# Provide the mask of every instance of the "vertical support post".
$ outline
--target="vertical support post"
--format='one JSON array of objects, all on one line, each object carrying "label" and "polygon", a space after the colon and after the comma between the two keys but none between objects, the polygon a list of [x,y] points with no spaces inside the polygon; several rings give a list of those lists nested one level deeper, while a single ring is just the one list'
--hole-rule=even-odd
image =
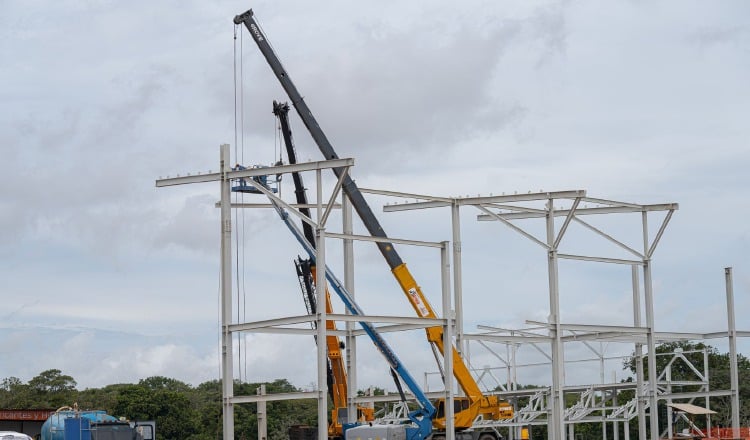
[{"label": "vertical support post", "polygon": [[[460,208],[455,198],[451,204],[452,215],[452,246],[453,268],[453,288],[455,312],[456,316],[455,325],[455,335],[456,343],[455,345],[459,355],[463,358],[464,354],[463,327],[462,290],[462,247],[460,227]],[[462,390],[458,391],[463,395]]]},{"label": "vertical support post", "polygon": [[[704,363],[703,367],[704,375],[702,379],[705,381],[705,386],[703,387],[707,393],[705,400],[705,407],[710,410],[710,398],[708,394],[709,389],[710,385],[710,376],[708,350],[707,348],[703,348],[703,355]],[[707,413],[706,418],[707,422],[706,426],[707,430],[706,432],[710,432],[711,426],[711,415]]]},{"label": "vertical support post", "polygon": [[656,370],[656,358],[654,332],[654,317],[653,290],[651,274],[650,258],[648,253],[649,248],[647,212],[643,211],[642,216],[644,254],[645,256],[643,261],[646,323],[647,328],[648,370],[649,392],[649,418],[650,436],[651,440],[659,440],[658,423],[658,374]]},{"label": "vertical support post", "polygon": [[[441,250],[441,271],[442,305],[443,315],[445,318],[445,324],[443,330],[443,347],[452,347],[453,331],[453,322],[452,318],[453,312],[451,305],[450,272],[450,261],[448,253],[448,242],[443,240]],[[452,350],[444,349],[444,362],[446,398],[446,403],[445,414],[454,414],[454,390],[453,361]],[[453,417],[445,417],[446,425],[445,440],[455,440],[455,421]]]},{"label": "vertical support post", "polygon": [[548,270],[549,292],[550,314],[548,319],[551,334],[552,374],[551,426],[549,427],[548,438],[552,440],[563,440],[564,430],[564,422],[563,418],[565,401],[563,396],[564,374],[563,345],[561,331],[560,320],[558,271],[557,250],[555,246],[554,209],[553,199],[549,199],[547,204],[546,223],[546,230],[548,249]]},{"label": "vertical support post", "polygon": [[222,339],[222,390],[223,440],[234,440],[234,419],[232,399],[233,395],[233,338],[229,328],[232,317],[232,273],[231,240],[232,229],[231,222],[231,183],[227,177],[227,173],[231,170],[229,144],[221,144],[220,151],[221,195],[220,201],[221,233],[221,317]]},{"label": "vertical support post", "polygon": [[318,440],[327,440],[328,433],[327,428],[328,423],[327,404],[327,362],[326,331],[327,311],[325,306],[326,302],[325,255],[325,238],[324,225],[321,224],[323,216],[322,199],[322,188],[321,169],[316,169],[317,202],[316,255],[316,266],[321,269],[316,271],[316,294],[318,307],[316,307],[317,333],[317,373],[318,378],[317,389]]},{"label": "vertical support post", "polygon": [[[619,431],[619,424],[617,420],[614,420],[612,424],[613,428],[613,440],[620,440]],[[613,407],[616,407],[618,404],[618,395],[619,393],[617,388],[613,388]],[[616,375],[617,374],[613,374],[613,383],[617,383]],[[625,424],[628,422],[622,422]]]},{"label": "vertical support post", "polygon": [[739,415],[739,393],[738,376],[737,359],[736,336],[735,311],[734,303],[732,267],[726,267],[725,272],[726,293],[727,301],[728,335],[730,362],[731,409],[732,437],[739,437],[740,418]]},{"label": "vertical support post", "polygon": [[[512,343],[511,348],[511,382],[513,391],[517,390],[517,361],[516,363],[518,344],[516,343]],[[514,440],[521,437],[521,426],[518,426],[513,429],[509,429],[509,440]],[[513,404],[514,414],[518,409],[518,402],[517,398],[513,398],[512,402]]]},{"label": "vertical support post", "polygon": [[[258,440],[267,440],[267,406],[265,400],[260,400],[257,404],[257,412],[258,434]],[[256,390],[257,395],[266,395],[266,388],[265,384],[260,384],[259,388]]]},{"label": "vertical support post", "polygon": [[[596,354],[599,356],[600,370],[600,383],[604,386],[605,380],[605,366],[604,351],[602,347],[602,343],[600,341],[599,346],[599,350]],[[602,440],[608,440],[606,414],[607,413],[606,409],[602,409],[601,413],[602,417]],[[604,390],[602,396],[603,406],[606,407],[606,390]]]},{"label": "vertical support post", "polygon": [[[667,428],[667,438],[673,438],[673,422],[672,424],[673,412],[671,405],[673,403],[671,397],[668,396],[666,400],[667,406],[666,410]],[[667,395],[671,396],[672,392],[672,383],[671,364],[668,364],[665,374],[665,378],[667,383]]]},{"label": "vertical support post", "polygon": [[[636,370],[636,389],[639,439],[646,439],[646,417],[645,408],[646,400],[644,394],[643,348],[643,344],[638,341],[635,345],[635,357],[634,361]],[[640,286],[638,265],[631,265],[631,271],[633,294],[633,318],[635,327],[641,327],[641,323]],[[626,421],[626,428],[630,424]],[[629,437],[629,430],[626,435]]]},{"label": "vertical support post", "polygon": [[[354,323],[346,321],[346,340],[347,374],[348,379],[347,390],[347,404],[348,408],[347,415],[347,419],[348,423],[353,423],[357,421],[357,412],[354,398],[357,394],[356,354],[356,337],[353,336],[354,327]],[[353,240],[346,237],[343,241],[344,273],[344,286],[354,299],[354,291]],[[352,217],[352,206],[350,201],[346,195],[342,191],[342,219],[343,225],[342,230],[344,234],[353,234]],[[347,308],[346,313],[350,313]]]}]

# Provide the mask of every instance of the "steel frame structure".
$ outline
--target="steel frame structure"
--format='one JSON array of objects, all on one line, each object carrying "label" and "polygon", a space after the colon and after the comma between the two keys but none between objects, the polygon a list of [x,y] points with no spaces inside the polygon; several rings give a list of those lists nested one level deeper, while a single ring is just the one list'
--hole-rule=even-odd
[{"label": "steel frame structure", "polygon": [[[606,393],[616,394],[619,389],[633,388],[637,397],[625,405],[611,407],[608,416],[602,411],[602,420],[616,422],[638,417],[639,427],[638,438],[647,439],[646,422],[646,408],[656,408],[658,400],[705,397],[707,406],[709,396],[732,396],[732,428],[739,429],[739,409],[736,356],[736,338],[750,336],[749,331],[737,331],[735,326],[731,268],[725,268],[728,332],[695,333],[655,332],[654,327],[653,290],[651,276],[651,260],[673,214],[679,207],[677,203],[640,204],[590,197],[585,190],[534,192],[471,197],[437,197],[429,195],[371,189],[361,189],[366,193],[418,201],[385,205],[384,212],[393,212],[450,207],[453,241],[454,297],[456,312],[456,339],[469,358],[469,342],[475,342],[489,350],[506,365],[509,385],[516,366],[515,353],[519,345],[529,345],[542,352],[550,360],[552,387],[538,390],[517,392],[509,390],[499,394],[509,398],[514,395],[530,397],[527,407],[519,411],[516,418],[505,423],[519,425],[531,423],[541,415],[547,416],[549,439],[564,439],[567,424],[569,438],[573,438],[574,424],[586,420],[593,410],[597,391],[603,404],[607,399]],[[481,211],[476,220],[499,222],[542,248],[548,255],[549,313],[548,323],[528,321],[532,328],[513,330],[484,327],[482,333],[466,334],[463,329],[462,296],[460,207],[471,206]],[[565,259],[631,266],[633,298],[633,326],[615,326],[563,323],[560,318],[558,259]],[[707,364],[702,373],[694,368],[701,391],[696,393],[671,393],[672,382],[668,370],[657,373],[655,356],[647,356],[649,375],[654,377],[645,378],[643,371],[643,345],[649,353],[655,353],[656,343],[702,339],[729,338],[731,369],[731,390],[709,391]],[[603,354],[596,351],[587,341],[614,341],[634,344],[636,357],[636,381],[635,385],[619,384],[603,384],[586,386],[574,407],[565,408],[563,394],[576,392],[580,387],[564,387],[564,343],[581,342],[587,346],[603,361]],[[573,222],[632,255],[629,259],[600,255],[583,255],[559,252],[566,232]],[[587,222],[582,217],[592,215],[608,215],[641,212],[642,250],[638,250]],[[545,221],[546,237],[538,238],[514,222],[514,220],[541,219]],[[649,238],[649,213],[665,213],[655,235]],[[659,439],[657,411],[651,411],[649,418],[651,440]],[[487,346],[488,341],[506,345],[507,360]],[[642,271],[646,321],[642,323],[639,267]],[[540,349],[539,344],[549,344],[550,355]],[[564,219],[558,229],[555,221],[556,217]],[[669,435],[672,429],[670,417],[668,424]],[[544,206],[532,206],[536,202]]]},{"label": "steel frame structure", "polygon": [[[232,322],[231,208],[270,208],[271,204],[244,204],[230,202],[231,180],[313,170],[316,174],[316,202],[308,206],[317,209],[317,219],[313,221],[269,191],[258,189],[293,214],[313,225],[318,242],[317,259],[322,266],[325,262],[325,237],[342,239],[344,248],[344,285],[354,293],[353,240],[376,241],[383,239],[353,234],[351,206],[343,194],[340,205],[335,202],[340,194],[342,178],[338,180],[324,204],[321,171],[335,167],[349,171],[354,159],[342,159],[233,171],[229,165],[229,145],[221,145],[220,172],[161,178],[155,182],[157,187],[216,181],[221,183],[221,261],[222,380],[224,439],[234,439],[233,405],[258,401],[260,409],[267,401],[312,398],[318,401],[318,439],[323,440],[327,435],[326,353],[324,344],[319,344],[317,351],[318,384],[316,391],[236,397],[233,393],[233,335],[245,332],[314,335],[323,341],[328,333],[346,337],[349,382],[349,414],[356,414],[354,407],[357,403],[394,400],[392,396],[356,397],[356,340],[364,331],[353,328],[356,321],[366,321],[378,325],[378,332],[405,331],[439,325],[444,326],[446,339],[455,338],[457,349],[470,361],[470,343],[479,344],[505,364],[507,386],[518,367],[515,355],[519,346],[530,346],[549,357],[552,374],[550,388],[517,391],[508,386],[498,394],[509,399],[521,396],[530,397],[529,402],[511,421],[476,423],[510,427],[511,438],[523,425],[548,424],[549,439],[563,440],[566,426],[572,439],[575,423],[595,421],[621,423],[638,416],[639,424],[638,438],[646,438],[646,408],[655,408],[658,400],[705,397],[729,395],[732,399],[732,424],[739,428],[736,338],[750,336],[750,332],[735,330],[731,267],[726,269],[728,331],[705,334],[654,332],[653,291],[651,281],[651,258],[678,204],[672,203],[643,205],[589,197],[584,190],[545,192],[481,197],[450,198],[362,188],[363,193],[419,200],[384,207],[385,212],[451,207],[452,259],[448,257],[449,243],[388,238],[388,242],[438,248],[441,254],[442,319],[396,316],[353,316],[346,314],[328,314],[322,307],[315,316],[290,316],[255,322]],[[479,326],[480,333],[465,333],[463,327],[460,207],[471,206],[481,211],[476,220],[499,222],[539,246],[547,253],[550,315],[547,323],[528,321],[529,329],[510,330]],[[565,259],[631,266],[634,322],[632,326],[611,326],[565,323],[560,318],[558,259]],[[671,393],[671,379],[667,370],[647,381],[643,374],[643,345],[653,354],[657,343],[680,340],[729,338],[731,366],[731,391],[709,391],[706,367],[702,373],[694,368],[701,391],[694,393]],[[634,344],[636,356],[636,384],[602,384],[572,387],[564,384],[564,344],[574,342],[585,343],[601,360],[605,357],[588,343],[603,340]],[[573,221],[631,254],[633,258],[584,255],[560,252],[566,232]],[[641,212],[643,249],[637,250],[584,220],[583,216]],[[513,222],[522,219],[542,219],[545,223],[545,237],[539,238]],[[326,222],[332,209],[342,207],[342,233],[326,232]],[[628,388],[635,390],[636,398],[624,405],[607,404],[617,393]],[[665,212],[655,237],[649,238],[648,214]],[[446,390],[430,393],[431,397],[453,398],[452,375],[446,375]],[[658,439],[658,416],[654,410],[649,417],[651,440]],[[326,331],[325,320],[340,321],[346,323],[346,330]],[[573,407],[565,408],[565,393],[579,393],[578,401]],[[504,344],[508,360],[491,349],[490,343]],[[648,372],[657,372],[655,356],[647,356]],[[641,318],[641,281],[644,289],[645,326]],[[453,263],[453,294],[451,299],[450,273],[451,259]],[[318,285],[325,284],[324,271],[318,271]],[[317,320],[317,329],[300,326]],[[494,377],[490,368],[476,374]],[[443,369],[451,365],[447,355],[443,360]],[[557,228],[555,218],[562,218],[562,224]],[[549,354],[539,347],[549,345]]]},{"label": "steel frame structure", "polygon": [[[421,329],[438,325],[444,328],[444,344],[453,341],[453,321],[450,317],[450,262],[447,241],[435,242],[356,235],[352,233],[352,215],[350,203],[341,193],[342,181],[355,161],[348,158],[239,170],[233,170],[230,165],[229,145],[223,144],[220,148],[220,171],[156,179],[156,187],[220,181],[221,198],[217,205],[221,211],[221,334],[223,418],[223,439],[234,440],[234,405],[255,402],[259,404],[259,418],[265,421],[265,402],[308,398],[317,400],[318,412],[318,440],[327,440],[327,410],[326,351],[325,344],[317,344],[317,389],[310,391],[267,394],[262,390],[256,395],[234,395],[233,351],[233,335],[244,333],[264,333],[314,335],[318,341],[324,341],[328,334],[347,337],[347,372],[349,383],[349,422],[355,422],[357,403],[376,401],[377,397],[356,397],[356,337],[365,335],[365,330],[353,328],[356,322],[369,322],[381,333]],[[271,208],[273,204],[231,203],[231,182],[238,179],[305,171],[316,172],[315,203],[308,206],[317,209],[317,217],[314,221],[302,214],[297,204],[289,204],[261,185],[257,185],[256,189],[300,219],[312,225],[316,232],[316,261],[318,266],[325,267],[326,237],[342,239],[344,247],[344,285],[350,293],[354,294],[353,271],[353,244],[354,240],[392,243],[433,248],[440,250],[440,274],[442,289],[442,309],[449,318],[433,319],[420,317],[336,314],[327,313],[324,307],[318,308],[315,315],[289,316],[254,322],[233,322],[232,303],[231,208]],[[330,194],[327,203],[323,203],[322,170],[332,168],[343,170]],[[342,233],[326,232],[326,223],[332,209],[344,206],[342,219]],[[429,393],[431,398],[443,397],[450,403],[453,399],[453,376],[446,376],[446,391],[439,393]],[[346,322],[346,330],[328,330],[325,324],[327,320]],[[451,352],[447,350],[442,360],[442,368],[450,371],[452,362]],[[446,420],[448,431],[445,440],[453,440],[453,419]],[[325,271],[321,270],[317,272],[316,285],[326,285]],[[325,303],[325,289],[317,289],[317,303]],[[302,325],[316,322],[316,328]],[[340,194],[342,199],[341,205],[335,203]],[[259,423],[259,429],[265,429],[265,423]],[[258,438],[267,438],[263,431]]]}]

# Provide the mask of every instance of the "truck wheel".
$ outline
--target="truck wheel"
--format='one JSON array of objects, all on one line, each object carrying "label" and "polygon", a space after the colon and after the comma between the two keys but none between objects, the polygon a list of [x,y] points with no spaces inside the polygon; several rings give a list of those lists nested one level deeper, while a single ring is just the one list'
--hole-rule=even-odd
[{"label": "truck wheel", "polygon": [[490,433],[482,433],[478,438],[478,440],[497,440],[497,438],[494,434]]}]

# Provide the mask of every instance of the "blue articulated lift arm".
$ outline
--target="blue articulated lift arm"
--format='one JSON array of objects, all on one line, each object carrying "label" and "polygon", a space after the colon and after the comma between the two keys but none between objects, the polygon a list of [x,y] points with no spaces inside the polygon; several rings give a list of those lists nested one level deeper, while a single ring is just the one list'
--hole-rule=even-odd
[{"label": "blue articulated lift arm", "polygon": [[[425,439],[432,433],[432,422],[436,409],[412,376],[401,362],[398,357],[374,326],[368,322],[360,321],[359,323],[377,348],[385,358],[392,369],[396,372],[416,398],[420,408],[409,413],[409,419],[416,424],[417,428],[407,428],[407,440],[416,440]],[[326,278],[334,290],[352,315],[363,316],[364,314],[358,305],[340,281],[326,264],[325,272]],[[289,217],[289,213],[271,199],[280,217],[314,262],[316,252],[295,223]]]}]

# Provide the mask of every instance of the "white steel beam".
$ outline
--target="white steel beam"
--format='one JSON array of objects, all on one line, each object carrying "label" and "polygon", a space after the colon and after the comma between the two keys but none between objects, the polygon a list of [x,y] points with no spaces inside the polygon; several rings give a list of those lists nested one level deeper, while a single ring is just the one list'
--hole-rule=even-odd
[{"label": "white steel beam", "polygon": [[476,207],[489,215],[494,217],[510,228],[529,239],[533,242],[546,249],[549,250],[552,243],[547,244],[543,242],[514,224],[500,217],[495,213],[491,211],[485,207],[481,205],[477,205]]},{"label": "white steel beam", "polygon": [[271,401],[296,400],[301,399],[316,399],[318,394],[316,391],[308,391],[306,392],[274,393],[272,394],[254,395],[235,396],[231,399],[231,403],[235,404],[248,403],[254,403],[264,401],[266,402]]},{"label": "white steel beam", "polygon": [[565,219],[563,224],[558,232],[557,237],[553,245],[553,248],[557,249],[561,240],[564,236],[567,229],[581,200],[580,198],[576,198],[573,203]]},{"label": "white steel beam", "polygon": [[[411,198],[424,199],[428,201],[425,201],[384,206],[384,212],[406,211],[408,210],[434,208],[449,206],[453,203],[463,206],[490,205],[498,203],[537,201],[552,199],[573,199],[585,197],[586,190],[574,190],[572,191],[542,192],[531,192],[524,194],[497,195],[470,197],[444,198],[438,198],[427,196],[412,195],[406,197]],[[399,196],[398,193],[377,192],[378,194],[393,195]]]},{"label": "white steel beam", "polygon": [[351,234],[343,234],[328,232],[326,237],[345,239],[351,239],[359,241],[381,242],[428,247],[437,248],[441,248],[442,244],[438,242],[434,242],[400,239],[389,237],[379,237]]},{"label": "white steel beam", "polygon": [[[270,203],[231,203],[231,208],[271,208],[275,209],[274,205]],[[303,209],[301,208],[313,209],[317,207],[317,204],[309,204],[311,203],[304,204],[290,203],[285,206],[296,209]],[[341,209],[341,204],[336,203],[331,205],[323,204],[324,208],[329,209],[329,205],[333,209]],[[220,207],[220,203],[216,202],[216,208]]]},{"label": "white steel beam", "polygon": [[736,329],[732,271],[732,267],[725,267],[725,284],[726,294],[728,334],[730,365],[731,410],[731,420],[733,433],[733,437],[739,437],[740,418],[739,411],[739,387],[737,361],[736,334]]},{"label": "white steel beam", "polygon": [[[563,388],[564,384],[564,347],[562,339],[561,318],[560,316],[558,266],[557,250],[554,246],[555,241],[554,218],[552,214],[554,209],[554,200],[551,196],[547,203],[548,213],[546,219],[546,242],[548,249],[548,274],[549,296],[549,334],[551,338],[550,345],[552,360],[551,420],[551,426],[548,427],[550,440],[563,440],[564,430],[564,414],[565,404]],[[575,197],[585,196],[584,193]]]},{"label": "white steel beam", "polygon": [[[647,336],[648,358],[647,356],[648,370],[649,396],[649,423],[651,440],[659,440],[657,400],[658,390],[656,361],[656,357],[654,327],[654,312],[653,289],[651,271],[651,263],[648,258],[644,258],[643,263],[643,278],[645,305],[646,325],[649,329]],[[649,247],[647,215],[647,212],[642,212],[643,253],[647,256]]]},{"label": "white steel beam", "polygon": [[[221,337],[222,353],[222,395],[223,399],[222,412],[223,439],[234,439],[233,386],[234,382],[233,371],[233,335],[230,329],[232,318],[232,258],[231,253],[232,231],[230,202],[231,196],[230,180],[226,179],[221,179],[221,255],[220,259],[221,265],[221,323],[222,333]],[[230,155],[228,143],[220,146],[220,171],[219,176],[225,175],[230,168]]]},{"label": "white steel beam", "polygon": [[[354,165],[354,159],[350,158],[342,158],[331,160],[310,162],[293,164],[258,168],[251,168],[243,170],[231,170],[231,166],[223,173],[226,179],[234,179],[300,172],[332,168],[348,168]],[[222,173],[214,173],[200,174],[162,178],[156,180],[156,187],[162,187],[195,183],[199,183],[222,180]]]},{"label": "white steel beam", "polygon": [[[576,216],[609,214],[624,213],[634,213],[648,211],[661,211],[676,210],[678,206],[675,202],[668,204],[640,205],[615,206],[597,207],[585,207],[576,209]],[[509,220],[540,218],[545,216],[544,212],[535,212],[529,209],[528,212],[499,213],[498,215],[502,218]],[[554,210],[554,217],[567,216],[569,212],[569,209]],[[495,221],[494,217],[484,215],[480,215],[476,217],[478,221]],[[502,209],[509,209],[511,208],[503,205]],[[582,201],[588,200],[583,197]]]},{"label": "white steel beam", "polygon": [[643,254],[628,246],[603,231],[584,221],[576,217],[575,220],[580,224],[588,229],[620,247],[636,256],[642,260],[645,256]]},{"label": "white steel beam", "polygon": [[440,197],[430,195],[426,195],[393,191],[364,188],[359,187],[360,192],[370,194],[380,195],[404,198],[417,199],[433,201],[439,201],[451,203],[453,199],[452,198]]},{"label": "white steel beam", "polygon": [[[355,324],[351,322],[345,322],[346,335],[345,338],[347,350],[346,348],[347,394],[347,422],[354,423],[357,419],[356,404],[354,400],[358,386],[358,378],[356,365],[357,361],[357,339],[354,334]],[[354,273],[354,254],[353,241],[350,237],[342,239],[344,262],[344,286],[350,294],[353,300],[355,296]],[[341,196],[342,202],[342,230],[344,234],[351,235],[353,231],[352,214],[353,216],[352,205],[348,198],[345,194]],[[351,314],[347,309],[345,314]]]},{"label": "white steel beam", "polygon": [[486,341],[500,343],[549,343],[551,339],[549,336],[539,335],[534,336],[516,335],[507,335],[485,334],[468,334],[468,333],[463,336],[466,341]]},{"label": "white steel beam", "polygon": [[669,210],[662,223],[651,245],[648,249],[647,254],[648,258],[651,258],[655,250],[657,245],[661,238],[674,212],[674,209]]},{"label": "white steel beam", "polygon": [[[317,364],[317,388],[318,440],[327,439],[327,424],[328,416],[327,401],[328,389],[327,372],[328,368],[327,347],[327,309],[325,305],[327,301],[326,294],[327,294],[325,270],[318,270],[315,276],[315,285],[322,287],[316,289],[316,303],[320,306],[316,307],[317,354],[316,358]],[[317,245],[315,249],[315,261],[321,268],[326,269],[326,247],[325,216],[328,211],[324,211],[322,205],[322,171],[319,167],[315,172],[316,179],[317,225],[315,229],[315,240]],[[341,173],[339,180],[348,173],[348,169]],[[334,197],[329,203],[336,199]]]},{"label": "white steel beam", "polygon": [[564,254],[558,254],[558,258],[566,259],[586,261],[596,262],[617,264],[632,265],[636,265],[641,263],[640,261],[634,260],[623,259],[603,257],[586,256],[582,255]]}]

